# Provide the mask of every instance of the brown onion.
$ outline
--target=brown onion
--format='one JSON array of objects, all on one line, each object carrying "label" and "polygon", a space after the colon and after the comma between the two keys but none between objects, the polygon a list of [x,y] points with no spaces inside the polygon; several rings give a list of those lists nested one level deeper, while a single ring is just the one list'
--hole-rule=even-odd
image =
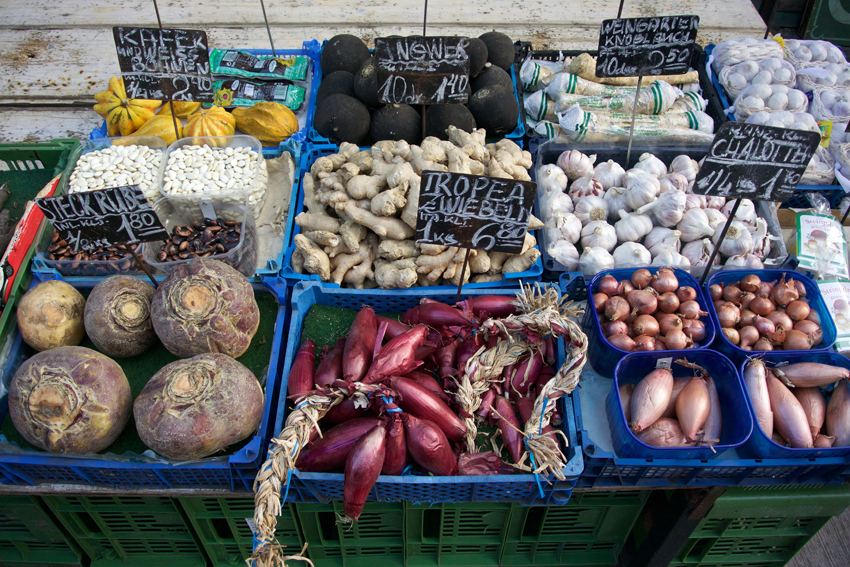
[{"label": "brown onion", "polygon": [[637,289],[643,289],[650,285],[653,275],[646,269],[637,269],[632,275],[630,280],[633,286]]},{"label": "brown onion", "polygon": [[813,343],[812,339],[809,336],[802,332],[797,330],[792,329],[786,332],[786,336],[783,345],[783,350],[806,350],[810,349]]},{"label": "brown onion", "polygon": [[680,302],[676,294],[669,292],[665,292],[658,297],[658,309],[665,313],[674,313],[679,308]]},{"label": "brown onion", "polygon": [[633,339],[625,335],[613,335],[608,338],[609,343],[616,348],[627,352],[631,352],[635,346],[635,343]]},{"label": "brown onion", "polygon": [[676,290],[679,286],[678,280],[674,272],[671,268],[660,268],[652,278],[651,287],[659,293],[672,292]]},{"label": "brown onion", "polygon": [[606,294],[600,292],[593,294],[593,300],[596,312],[598,313],[602,313],[609,298]]},{"label": "brown onion", "polygon": [[807,294],[805,286],[802,281],[798,280],[792,280],[797,290],[798,294],[800,298],[806,297]]},{"label": "brown onion", "polygon": [[806,301],[796,300],[789,303],[786,308],[786,313],[792,321],[801,321],[807,319],[808,316],[811,310]]},{"label": "brown onion", "polygon": [[687,319],[696,319],[702,316],[708,315],[708,313],[701,310],[699,305],[696,301],[690,300],[692,301],[687,301],[681,304],[679,310],[679,315]]},{"label": "brown onion", "polygon": [[710,286],[709,290],[711,297],[712,301],[717,301],[721,299],[723,294],[723,287],[718,284],[714,284]]},{"label": "brown onion", "polygon": [[597,291],[605,294],[609,296],[616,295],[619,283],[612,275],[607,275],[600,279],[597,285]]},{"label": "brown onion", "polygon": [[777,330],[773,333],[768,336],[774,346],[782,346],[786,338],[786,329],[780,325],[777,325]]},{"label": "brown onion", "polygon": [[[724,300],[720,299],[722,300],[714,301],[713,303],[715,310],[719,310],[721,307],[728,303],[730,303]],[[735,305],[733,304],[729,304],[733,306]]]},{"label": "brown onion", "polygon": [[637,335],[643,335],[654,336],[658,334],[660,329],[660,326],[658,322],[652,315],[642,314],[637,317],[632,327],[634,331]]},{"label": "brown onion", "polygon": [[761,282],[760,278],[754,274],[749,274],[740,280],[739,285],[740,289],[746,292],[758,292]]},{"label": "brown onion", "polygon": [[722,328],[721,330],[724,335],[726,339],[734,345],[738,344],[740,339],[740,335],[737,329],[731,328]]},{"label": "brown onion", "polygon": [[758,290],[757,295],[764,297],[768,297],[776,283],[776,281],[772,282],[762,282],[759,287],[759,292]]},{"label": "brown onion", "polygon": [[753,299],[757,297],[754,293],[749,292],[745,292],[741,299],[741,309],[748,309]]},{"label": "brown onion", "polygon": [[758,297],[752,301],[749,306],[749,309],[758,315],[766,316],[770,313],[775,310],[775,306],[768,298]]},{"label": "brown onion", "polygon": [[818,311],[814,309],[811,309],[807,319],[813,321],[819,325],[821,325],[820,315]]},{"label": "brown onion", "polygon": [[793,322],[787,314],[776,311],[767,314],[765,318],[769,319],[778,329],[781,325],[785,329],[789,329],[793,328]]},{"label": "brown onion", "polygon": [[821,330],[820,326],[816,323],[808,319],[803,319],[805,320],[798,321],[794,324],[793,329],[798,330],[808,335],[811,335]]},{"label": "brown onion", "polygon": [[721,328],[731,328],[738,324],[740,320],[740,310],[733,304],[727,302],[717,310],[717,315]]},{"label": "brown onion", "polygon": [[663,351],[668,350],[666,346],[663,341],[663,338],[659,335],[655,337],[655,351]]},{"label": "brown onion", "polygon": [[771,298],[774,303],[779,306],[786,306],[793,301],[799,299],[799,293],[798,293],[793,279],[788,281],[785,280],[785,276],[784,273],[782,279],[779,284],[774,287],[771,294]]},{"label": "brown onion", "polygon": [[635,340],[635,345],[632,351],[635,352],[647,351],[651,351],[655,350],[656,342],[654,338],[646,335],[640,335]]},{"label": "brown onion", "polygon": [[630,312],[629,303],[624,299],[618,296],[612,296],[606,303],[604,310],[605,315],[609,321],[623,321],[628,317]]},{"label": "brown onion", "polygon": [[691,320],[683,321],[683,323],[687,322],[687,326],[683,330],[684,333],[696,343],[704,340],[706,336],[705,322],[695,319],[697,320]]},{"label": "brown onion", "polygon": [[753,325],[756,317],[759,317],[749,309],[743,308],[740,315],[740,324],[744,326]]},{"label": "brown onion", "polygon": [[753,326],[743,326],[739,332],[739,347],[742,348],[750,347],[758,341],[760,337],[759,331]]},{"label": "brown onion", "polygon": [[629,331],[629,327],[625,322],[621,321],[613,321],[615,322],[610,322],[603,325],[603,331],[606,337],[609,337],[615,335],[628,335]]},{"label": "brown onion", "polygon": [[689,339],[685,333],[679,330],[675,330],[668,333],[664,336],[664,342],[667,348],[671,350],[680,350],[688,348]]},{"label": "brown onion", "polygon": [[625,324],[632,325],[637,316],[637,314],[633,313],[630,311],[628,316],[625,320]]},{"label": "brown onion", "polygon": [[659,324],[660,333],[665,336],[674,330],[683,330],[683,324],[681,319],[678,315],[662,313],[655,316],[658,320]]},{"label": "brown onion", "polygon": [[635,288],[629,280],[623,280],[619,282],[617,294],[625,298],[629,292],[634,290]]},{"label": "brown onion", "polygon": [[761,335],[770,337],[769,336],[776,332],[776,327],[774,323],[769,319],[765,317],[756,316],[754,320],[753,325],[759,333]]},{"label": "brown onion", "polygon": [[774,350],[772,345],[769,339],[765,337],[761,337],[753,346],[753,351],[770,351]]},{"label": "brown onion", "polygon": [[680,302],[696,300],[697,296],[697,293],[695,288],[688,286],[682,286],[677,290],[676,295]]},{"label": "brown onion", "polygon": [[628,302],[632,309],[632,313],[637,314],[652,314],[658,309],[658,298],[652,291],[646,290],[634,290],[628,294]]},{"label": "brown onion", "polygon": [[744,292],[741,291],[737,284],[732,283],[727,285],[723,289],[723,299],[736,305],[740,305],[740,302]]}]

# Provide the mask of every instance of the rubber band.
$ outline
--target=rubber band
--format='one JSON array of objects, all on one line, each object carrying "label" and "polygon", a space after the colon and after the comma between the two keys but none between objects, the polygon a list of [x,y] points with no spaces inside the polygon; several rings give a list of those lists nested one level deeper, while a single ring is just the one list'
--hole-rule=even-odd
[{"label": "rubber band", "polygon": [[[539,479],[539,474],[535,472],[534,475],[535,479],[540,495],[541,499],[545,499],[545,495],[541,483]],[[527,439],[524,439],[524,443],[529,454],[531,463],[533,469],[537,469],[536,468],[533,452],[528,449]]]},{"label": "rubber band", "polygon": [[[284,493],[283,498],[281,502],[281,505],[285,504],[288,494],[290,486],[292,474],[292,469],[290,468],[287,475],[286,489]],[[292,454],[293,458],[297,450],[299,443],[297,439]]]},{"label": "rubber band", "polygon": [[310,405],[309,402],[307,402],[305,401],[295,407],[294,409],[297,410],[306,405]]},{"label": "rubber band", "polygon": [[544,400],[543,406],[541,411],[541,415],[539,427],[539,431],[538,435],[542,435],[543,419],[545,415],[545,411],[549,400],[548,395]]},{"label": "rubber band", "polygon": [[412,465],[407,465],[403,470],[401,473],[401,477],[402,476],[412,475]]}]

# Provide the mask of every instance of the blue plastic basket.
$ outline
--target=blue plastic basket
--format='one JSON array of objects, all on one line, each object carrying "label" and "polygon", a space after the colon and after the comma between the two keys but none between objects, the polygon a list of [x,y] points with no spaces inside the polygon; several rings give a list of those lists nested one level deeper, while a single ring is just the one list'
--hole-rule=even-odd
[{"label": "blue plastic basket", "polygon": [[[621,359],[615,370],[613,384],[606,401],[607,414],[616,453],[627,457],[653,459],[714,459],[719,452],[738,447],[749,439],[753,426],[753,419],[746,410],[745,395],[740,377],[733,363],[722,354],[708,350],[682,350],[678,351],[644,352],[632,353]],[[714,379],[720,400],[723,425],[719,444],[715,445],[714,450],[708,446],[679,448],[650,446],[639,440],[630,430],[625,417],[619,392],[619,384],[637,383],[657,368],[658,360],[672,358],[671,372],[675,378],[694,376],[694,370],[675,363],[675,361],[684,358],[703,367]]]},{"label": "blue plastic basket", "polygon": [[[303,191],[299,190],[291,202],[287,224],[287,236],[280,275],[290,286],[300,282],[316,282],[327,288],[339,288],[340,286],[332,282],[322,282],[318,275],[306,273],[300,275],[291,268],[292,255],[295,251],[294,237],[300,233],[300,228],[294,221],[296,215],[303,211],[304,207],[303,201],[304,197]],[[475,289],[485,289],[519,287],[521,283],[529,283],[541,281],[543,270],[541,255],[527,271],[504,274],[501,281],[495,282],[470,283],[464,284],[464,288]],[[302,176],[308,174],[314,162],[320,157],[334,154],[338,152],[339,147],[334,145],[325,145],[317,146],[309,144],[302,156],[300,171]],[[456,289],[456,286],[442,285],[444,286],[420,286],[415,289],[424,290]]]},{"label": "blue plastic basket", "polygon": [[[817,286],[811,278],[799,272],[788,270],[735,270],[733,271],[721,271],[709,277],[705,284],[704,293],[708,294],[711,285],[718,284],[722,286],[739,281],[746,275],[755,274],[763,281],[780,281],[783,275],[788,279],[794,278],[804,284],[807,294],[805,298],[809,304],[810,308],[815,309],[820,317],[823,333],[823,340],[821,344],[811,350],[799,351],[786,350],[776,351],[786,355],[811,353],[830,350],[836,339],[836,329],[834,323]],[[722,332],[717,332],[712,347],[727,356],[737,365],[749,356],[753,355],[753,351],[746,351],[732,344]],[[713,302],[708,310],[716,328],[720,330],[720,323]],[[758,353],[766,351],[754,351]]]},{"label": "blue plastic basket", "polygon": [[[779,445],[765,435],[755,418],[755,413],[750,396],[746,395],[746,406],[755,423],[754,430],[749,442],[738,451],[743,455],[754,458],[774,459],[781,458],[802,459],[838,457],[845,457],[850,456],[850,447],[818,448],[805,449],[786,447]],[[805,362],[812,362],[830,365],[850,369],[850,359],[835,352],[789,352],[778,351],[765,353],[759,356],[769,367],[786,362],[790,364]],[[750,359],[748,358],[740,364],[741,377]],[[830,385],[827,397],[831,394],[832,387]],[[826,432],[824,423],[822,431]]]},{"label": "blue plastic basket", "polygon": [[[559,403],[564,422],[563,430],[570,442],[565,452],[569,462],[563,472],[567,480],[540,478],[543,497],[533,474],[441,477],[411,475],[405,476],[380,476],[369,496],[369,501],[409,501],[415,503],[461,502],[517,502],[527,505],[559,505],[567,502],[582,470],[582,458],[577,446],[575,423],[568,397],[563,397]],[[425,297],[450,303],[454,303],[455,291],[425,291],[414,289],[386,291],[371,290],[367,293],[346,289],[327,289],[312,283],[299,283],[292,290],[292,315],[288,335],[286,357],[283,364],[280,402],[285,405],[288,372],[299,346],[304,318],[312,305],[318,304],[357,310],[364,305],[370,305],[378,312],[389,313],[402,312],[418,304]],[[326,502],[343,499],[343,473],[309,473],[296,471],[291,478],[287,500],[296,503]],[[509,290],[468,290],[464,289],[461,299],[488,294],[513,295]],[[274,431],[280,433],[291,409],[279,406]],[[559,365],[564,359],[563,342],[559,341]],[[285,285],[282,279],[275,288]]]},{"label": "blue plastic basket", "polygon": [[[589,347],[588,352],[588,358],[593,361],[594,369],[601,375],[609,378],[614,377],[615,367],[620,359],[629,353],[614,346],[605,337],[602,331],[599,316],[593,308],[586,308],[582,329],[588,334]],[[708,311],[706,301],[698,282],[688,273],[678,268],[673,268],[681,286],[691,286],[697,291],[697,301],[702,311]],[[596,275],[591,281],[587,291],[590,296],[597,287],[599,280],[607,275],[611,275],[619,281],[629,279],[638,268],[629,268],[604,271]],[[714,339],[717,323],[708,317],[702,317],[705,327],[706,336],[704,340],[697,344],[694,349],[688,349],[692,352],[709,347]],[[649,266],[645,268],[654,274],[661,268]]]},{"label": "blue plastic basket", "polygon": [[[266,388],[263,416],[258,432],[242,449],[229,456],[209,458],[185,463],[147,460],[131,453],[99,455],[95,457],[89,455],[55,454],[34,450],[14,449],[9,446],[0,450],[0,470],[7,470],[9,479],[15,484],[32,485],[44,483],[93,485],[121,489],[179,488],[210,489],[250,492],[258,470],[265,456],[277,407],[284,336],[288,315],[286,287],[273,289],[277,294],[278,307]],[[16,336],[10,354],[2,370],[4,376],[12,376],[32,351],[23,341],[19,332],[15,329]],[[5,394],[0,401],[0,424],[8,416],[8,404]],[[92,288],[97,281],[89,281],[87,285],[77,285],[77,289]],[[263,293],[261,287],[254,290]]]}]

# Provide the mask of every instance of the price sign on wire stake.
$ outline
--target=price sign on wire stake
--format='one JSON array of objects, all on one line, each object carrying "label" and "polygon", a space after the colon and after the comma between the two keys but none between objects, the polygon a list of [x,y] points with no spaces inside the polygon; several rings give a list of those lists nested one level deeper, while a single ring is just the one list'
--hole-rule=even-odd
[{"label": "price sign on wire stake", "polygon": [[210,73],[209,50],[205,31],[196,30],[118,27],[113,27],[113,34],[122,75],[128,97],[132,99],[167,100],[213,102],[212,79]]},{"label": "price sign on wire stake", "polygon": [[443,37],[433,36],[408,38],[378,38],[374,41],[377,64],[378,91],[382,102],[390,104],[433,104],[466,103],[468,99],[469,71],[468,37]]},{"label": "price sign on wire stake", "polygon": [[814,154],[820,142],[820,133],[736,122],[727,122],[721,126],[695,180],[693,190],[695,194],[770,201],[785,201],[791,197]]},{"label": "price sign on wire stake", "polygon": [[694,15],[687,16],[667,16],[604,20],[600,32],[596,71],[597,77],[633,77],[653,75],[676,75],[685,73],[689,70],[699,23],[699,17]]}]

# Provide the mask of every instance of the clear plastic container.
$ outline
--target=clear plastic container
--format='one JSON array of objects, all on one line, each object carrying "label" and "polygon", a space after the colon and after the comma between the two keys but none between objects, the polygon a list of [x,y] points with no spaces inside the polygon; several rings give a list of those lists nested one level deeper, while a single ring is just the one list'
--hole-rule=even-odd
[{"label": "clear plastic container", "polygon": [[[191,204],[182,199],[164,198],[159,200],[153,208],[163,221],[166,229],[172,236],[171,244],[178,245],[184,239],[173,231],[178,227],[186,227],[196,223],[205,223],[205,210],[210,218],[215,218],[220,224],[235,223],[239,231],[239,239],[237,245],[230,250],[209,254],[206,258],[218,260],[231,266],[249,278],[254,276],[258,252],[258,235],[251,209],[247,208],[244,199],[241,205],[220,201],[198,201]],[[182,263],[190,261],[192,257],[176,260],[165,260],[161,254],[164,246],[168,245],[161,242],[145,242],[142,251],[142,256],[146,263],[159,270],[169,272]],[[187,250],[187,254],[193,253]]]},{"label": "clear plastic container", "polygon": [[[268,173],[260,142],[256,137],[245,135],[213,137],[191,137],[179,139],[169,145],[161,162],[157,178],[159,191],[163,196],[187,203],[187,214],[191,214],[193,205],[201,200],[208,200],[242,206],[247,198],[248,205],[255,219],[259,216],[265,201],[268,182]],[[243,167],[243,175],[232,176],[226,163],[214,174],[209,170],[203,170],[202,167],[194,168],[189,172],[185,169],[179,172],[174,166],[177,156],[192,152],[188,146],[201,146],[205,152],[213,152],[218,156],[226,156],[221,159],[224,163],[237,148],[251,150],[257,154],[256,165],[250,168]],[[203,179],[179,179],[180,174],[199,174],[203,171]],[[174,208],[181,207],[180,203],[174,202]],[[190,188],[195,180],[201,183]],[[238,183],[242,183],[242,187],[238,188]]]},{"label": "clear plastic container", "polygon": [[[60,186],[61,191],[66,194],[76,192],[71,185],[75,170],[79,167],[76,176],[80,177],[89,174],[86,178],[103,182],[101,187],[99,183],[93,184],[87,184],[87,190],[96,190],[94,186],[103,189],[113,187],[138,184],[148,200],[152,203],[160,198],[159,179],[162,158],[166,149],[166,144],[163,139],[155,136],[126,136],[120,137],[93,139],[83,142],[71,155],[61,179]],[[143,146],[161,153],[160,164],[154,164],[148,171],[150,176],[144,176],[140,179],[133,179],[133,173],[138,171],[135,164],[142,162],[134,152],[120,160],[116,160],[116,164],[101,171],[96,171],[89,168],[84,171],[84,165],[79,161],[84,155],[105,150],[112,147],[126,147],[129,146]],[[129,171],[130,175],[126,178],[118,177],[125,171]],[[118,163],[122,165],[125,169],[119,168]]]}]

